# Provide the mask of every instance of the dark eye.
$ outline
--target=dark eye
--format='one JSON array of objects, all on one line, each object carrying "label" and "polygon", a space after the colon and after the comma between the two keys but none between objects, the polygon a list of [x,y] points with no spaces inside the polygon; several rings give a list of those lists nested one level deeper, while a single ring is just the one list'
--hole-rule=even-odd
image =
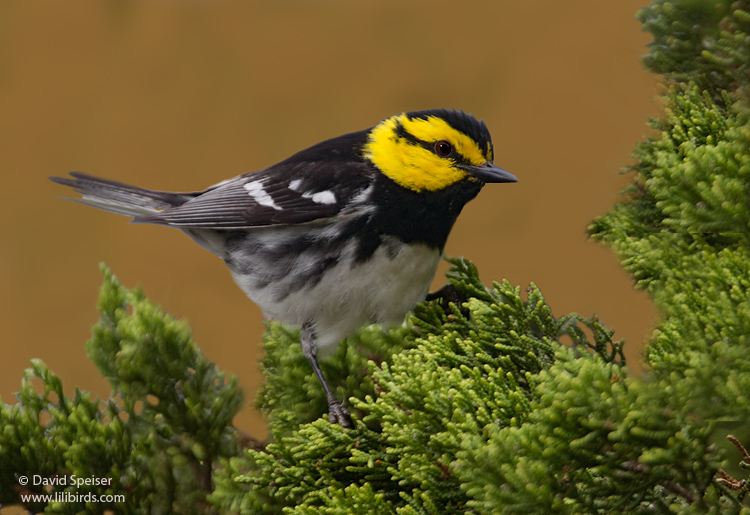
[{"label": "dark eye", "polygon": [[453,148],[449,141],[441,140],[435,143],[435,152],[440,156],[445,157],[449,155],[453,152]]}]

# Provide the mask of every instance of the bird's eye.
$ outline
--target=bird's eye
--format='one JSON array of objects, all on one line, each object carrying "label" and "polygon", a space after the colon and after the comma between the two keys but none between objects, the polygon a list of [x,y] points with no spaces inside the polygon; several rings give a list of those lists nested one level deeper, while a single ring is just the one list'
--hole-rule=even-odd
[{"label": "bird's eye", "polygon": [[439,156],[444,157],[448,156],[452,153],[453,149],[452,145],[447,141],[441,140],[436,142],[434,147],[436,152]]}]

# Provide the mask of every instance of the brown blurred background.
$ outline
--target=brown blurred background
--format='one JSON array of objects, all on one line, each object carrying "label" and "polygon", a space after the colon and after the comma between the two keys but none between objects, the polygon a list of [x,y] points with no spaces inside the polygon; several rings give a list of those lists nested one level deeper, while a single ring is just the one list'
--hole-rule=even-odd
[{"label": "brown blurred background", "polygon": [[84,345],[97,318],[95,307],[101,276],[96,263],[106,262],[127,287],[139,285],[168,312],[188,320],[204,353],[226,370],[239,375],[249,403],[236,422],[260,438],[266,436],[262,417],[249,406],[259,385],[262,324],[259,310],[236,288],[223,264],[176,230],[127,224],[127,219],[57,199],[69,192],[45,178],[77,170],[157,189],[198,190],[228,177],[264,167],[323,139],[370,126],[397,112],[438,107],[459,108],[483,118],[494,135],[496,162],[520,177],[517,185],[488,186],[460,217],[445,252],[474,260],[486,282],[506,278],[516,285],[538,284],[558,317],[571,311],[597,316],[627,342],[630,364],[637,367],[643,341],[658,316],[646,294],[635,291],[611,250],[586,240],[587,223],[609,209],[630,177],[617,174],[647,130],[646,119],[657,115],[655,78],[644,71],[639,60],[650,40],[634,17],[647,0],[588,1],[402,2],[293,1],[252,3],[237,0],[40,2],[14,1],[0,2],[0,172],[3,176],[0,221],[0,397],[11,403],[30,358],[41,358],[62,378],[68,394],[77,386],[108,397],[110,388],[86,357]]}]

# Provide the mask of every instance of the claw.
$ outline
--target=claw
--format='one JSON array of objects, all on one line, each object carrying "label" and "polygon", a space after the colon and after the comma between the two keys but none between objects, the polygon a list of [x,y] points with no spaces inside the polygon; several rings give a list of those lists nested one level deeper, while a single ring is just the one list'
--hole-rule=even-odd
[{"label": "claw", "polygon": [[329,410],[328,419],[331,424],[337,424],[345,428],[349,428],[353,427],[353,421],[352,423],[350,412],[345,408],[338,402],[333,403],[329,404]]},{"label": "claw", "polygon": [[469,317],[469,311],[461,305],[468,300],[468,296],[463,292],[459,290],[452,284],[447,284],[440,289],[434,292],[428,293],[425,300],[428,301],[439,300],[441,306],[446,315],[450,315],[452,312],[449,305],[451,303],[455,304],[460,310],[465,317]]}]

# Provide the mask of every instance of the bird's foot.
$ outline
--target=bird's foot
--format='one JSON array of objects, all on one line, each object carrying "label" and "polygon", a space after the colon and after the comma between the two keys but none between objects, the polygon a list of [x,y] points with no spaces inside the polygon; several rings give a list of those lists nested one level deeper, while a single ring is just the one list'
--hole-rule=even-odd
[{"label": "bird's foot", "polygon": [[331,424],[337,424],[345,428],[349,428],[353,427],[353,422],[352,422],[350,413],[339,401],[329,402],[329,410],[328,419]]},{"label": "bird's foot", "polygon": [[441,306],[446,314],[451,314],[450,303],[452,303],[458,307],[464,316],[469,316],[469,311],[462,305],[468,300],[468,296],[463,292],[459,290],[452,284],[447,284],[440,289],[434,292],[428,293],[425,300],[428,301],[438,300]]}]

